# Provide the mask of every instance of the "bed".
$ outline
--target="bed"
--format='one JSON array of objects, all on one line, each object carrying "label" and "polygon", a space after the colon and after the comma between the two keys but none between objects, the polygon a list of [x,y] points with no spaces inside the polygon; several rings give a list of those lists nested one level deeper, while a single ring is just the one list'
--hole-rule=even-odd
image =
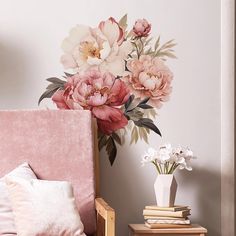
[{"label": "bed", "polygon": [[99,197],[99,162],[98,157],[96,123],[92,117],[90,111],[54,110],[32,110],[28,111],[0,111],[0,172],[1,177],[23,162],[28,162],[36,174],[38,178],[48,180],[65,180],[71,182],[73,186],[77,206],[87,235],[110,236],[115,236],[115,215],[114,211],[103,199]]}]

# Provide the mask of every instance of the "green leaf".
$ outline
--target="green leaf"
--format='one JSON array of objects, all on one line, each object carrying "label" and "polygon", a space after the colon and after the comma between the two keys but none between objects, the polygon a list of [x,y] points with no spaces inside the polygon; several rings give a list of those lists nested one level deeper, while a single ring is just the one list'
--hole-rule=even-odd
[{"label": "green leaf", "polygon": [[64,85],[61,86],[60,84],[55,84],[51,83],[53,84],[49,84],[46,89],[47,90],[52,90],[58,88],[64,88]]},{"label": "green leaf", "polygon": [[159,36],[156,42],[154,47],[156,52],[156,50],[157,50],[160,44],[160,36]]},{"label": "green leaf", "polygon": [[150,105],[146,104],[139,104],[137,107],[144,109],[152,109],[154,108]]},{"label": "green leaf", "polygon": [[133,30],[131,29],[127,34],[126,38],[130,38],[133,34]]},{"label": "green leaf", "polygon": [[113,138],[110,136],[107,141],[106,150],[106,151],[108,155],[111,166],[112,166],[116,158],[117,153],[117,149]]},{"label": "green leaf", "polygon": [[176,43],[171,43],[167,45],[166,45],[165,49],[169,49],[177,45]]},{"label": "green leaf", "polygon": [[139,135],[141,138],[142,139],[148,144],[148,140],[147,129],[143,127],[139,127]]},{"label": "green leaf", "polygon": [[44,98],[51,98],[56,91],[60,89],[60,87],[56,87],[53,89],[49,89],[44,92],[40,97],[38,101],[38,106]]},{"label": "green leaf", "polygon": [[126,133],[127,133],[126,128],[128,125],[124,128],[120,129],[115,132],[119,137],[120,141],[120,145],[124,145],[125,141],[125,137]]},{"label": "green leaf", "polygon": [[146,52],[145,53],[145,54],[150,55],[154,53],[151,47],[149,48],[148,48]]},{"label": "green leaf", "polygon": [[[174,39],[173,39],[171,40],[170,40],[163,44],[161,48],[159,49],[165,49],[169,47],[169,45],[171,45],[173,43]],[[174,46],[176,45],[175,43]]]},{"label": "green leaf", "polygon": [[99,138],[98,144],[99,150],[100,152],[101,150],[107,143],[107,136],[103,134],[103,136],[102,134]]},{"label": "green leaf", "polygon": [[140,120],[136,121],[134,121],[135,125],[139,126],[140,127],[144,127],[150,129],[156,133],[161,136],[161,132],[160,131],[157,127],[153,122],[151,119],[147,118],[141,118]]},{"label": "green leaf", "polygon": [[150,97],[148,97],[144,98],[144,99],[140,101],[139,105],[144,104],[145,104],[149,101]]},{"label": "green leaf", "polygon": [[152,40],[154,38],[151,37],[149,38],[145,41],[145,46],[149,44]]},{"label": "green leaf", "polygon": [[120,145],[121,145],[121,139],[117,133],[113,132],[112,135],[112,137],[114,140],[115,141]]},{"label": "green leaf", "polygon": [[131,139],[130,144],[135,143],[137,143],[138,139],[139,136],[137,127],[135,126],[134,126],[131,133]]},{"label": "green leaf", "polygon": [[128,116],[128,118],[134,121],[136,121],[143,117],[143,113],[144,114],[141,110],[135,108],[126,112],[125,113],[126,116]]},{"label": "green leaf", "polygon": [[74,75],[75,74],[69,74],[71,73],[64,72],[64,74],[68,77],[70,77]]},{"label": "green leaf", "polygon": [[125,104],[125,109],[127,110],[134,99],[135,98],[134,95],[131,95]]},{"label": "green leaf", "polygon": [[177,58],[173,53],[168,51],[168,50],[164,51],[163,51],[156,54],[156,56],[161,57],[168,57],[176,59]]},{"label": "green leaf", "polygon": [[127,27],[127,14],[126,14],[120,19],[119,23],[118,23],[121,28],[125,31]]},{"label": "green leaf", "polygon": [[163,44],[157,52],[161,52],[165,50],[170,49],[176,45],[177,44],[170,43],[166,43],[164,44]]},{"label": "green leaf", "polygon": [[65,81],[64,81],[56,77],[52,77],[47,79],[46,80],[54,84],[64,84],[67,82]]},{"label": "green leaf", "polygon": [[156,118],[157,114],[156,110],[154,107],[153,109],[149,109],[145,110],[144,116],[146,116],[148,118]]},{"label": "green leaf", "polygon": [[150,129],[146,128],[145,129],[147,134],[150,134]]}]

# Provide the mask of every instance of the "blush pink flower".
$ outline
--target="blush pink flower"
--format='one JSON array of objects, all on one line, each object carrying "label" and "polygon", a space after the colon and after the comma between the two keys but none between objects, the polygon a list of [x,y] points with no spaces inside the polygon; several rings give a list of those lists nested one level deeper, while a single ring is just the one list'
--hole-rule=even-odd
[{"label": "blush pink flower", "polygon": [[130,72],[130,74],[124,77],[124,79],[131,90],[136,97],[142,99],[146,97],[150,97],[149,103],[155,107],[160,109],[161,104],[169,99],[169,96],[172,90],[171,83],[173,77],[172,73],[162,60],[156,57],[154,58],[148,55],[143,55],[138,59],[128,60],[127,67]]},{"label": "blush pink flower", "polygon": [[79,73],[67,78],[67,82],[64,87],[64,90],[59,90],[53,95],[52,99],[56,104],[59,109],[82,109],[91,110],[92,114],[96,117],[99,129],[105,134],[110,134],[115,131],[127,125],[128,121],[119,107],[122,105],[128,100],[129,96],[129,90],[126,86],[124,82],[119,79],[116,79],[112,74],[107,72],[103,73],[98,70],[91,69],[82,74]]},{"label": "blush pink flower", "polygon": [[137,19],[133,27],[133,32],[135,36],[142,37],[147,37],[151,29],[151,24],[145,19]]},{"label": "blush pink flower", "polygon": [[117,45],[121,45],[124,40],[124,31],[119,25],[117,21],[112,17],[111,17],[106,21],[104,21],[100,22],[99,27],[99,28],[102,32],[109,40],[110,45],[112,45],[116,42],[119,44]]}]

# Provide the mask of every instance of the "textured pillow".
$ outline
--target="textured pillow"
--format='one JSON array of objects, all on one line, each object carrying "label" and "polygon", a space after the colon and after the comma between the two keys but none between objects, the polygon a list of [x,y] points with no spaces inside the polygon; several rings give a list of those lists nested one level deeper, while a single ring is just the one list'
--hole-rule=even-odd
[{"label": "textured pillow", "polygon": [[[4,180],[5,176],[0,179],[0,235],[16,235],[16,230],[14,222],[14,218],[11,205],[7,188],[6,184]],[[23,164],[19,166],[8,174],[6,176],[19,177],[25,179],[32,179],[36,178],[36,176],[27,163],[23,163]]]},{"label": "textured pillow", "polygon": [[83,232],[84,228],[79,215],[76,205],[72,187],[70,183],[65,181],[48,181],[35,179],[31,180],[26,180],[14,177],[7,177],[6,181],[12,205],[17,231],[17,235],[22,236],[34,236],[38,235],[49,236],[86,236]]}]

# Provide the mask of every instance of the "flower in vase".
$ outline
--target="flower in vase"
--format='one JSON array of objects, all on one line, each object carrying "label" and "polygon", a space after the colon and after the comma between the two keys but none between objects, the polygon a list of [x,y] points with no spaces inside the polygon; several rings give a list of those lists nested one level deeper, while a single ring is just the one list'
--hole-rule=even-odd
[{"label": "flower in vase", "polygon": [[191,161],[194,157],[193,156],[193,152],[188,148],[186,148],[178,147],[173,150],[172,161],[179,165],[179,169],[185,169],[189,171],[193,170],[192,169],[191,164],[190,166]]},{"label": "flower in vase", "polygon": [[157,158],[157,162],[160,163],[165,163],[170,160],[172,152],[172,149],[171,144],[166,144],[162,146],[161,146],[158,151]]},{"label": "flower in vase", "polygon": [[137,19],[133,27],[133,32],[135,36],[140,37],[146,37],[148,36],[150,31],[151,31],[151,24],[145,19]]},{"label": "flower in vase", "polygon": [[183,156],[185,161],[182,163],[180,163],[180,169],[185,169],[189,171],[193,170],[192,169],[191,165],[189,164],[191,164],[191,160],[194,158],[193,153],[189,148],[187,148],[183,150]]},{"label": "flower in vase", "polygon": [[61,62],[65,69],[71,69],[76,72],[86,70],[92,67],[98,67],[102,72],[107,71],[111,73],[116,76],[122,76],[125,71],[125,60],[132,49],[132,44],[128,41],[124,41],[124,33],[123,29],[119,26],[115,19],[111,17],[106,21],[102,21],[97,28],[92,28],[88,26],[78,25],[71,30],[69,36],[62,42],[62,47],[64,54],[61,58]]},{"label": "flower in vase", "polygon": [[172,92],[171,82],[173,78],[173,74],[160,58],[156,57],[152,57],[148,55],[143,55],[138,59],[132,59],[127,62],[127,67],[130,72],[129,75],[125,76],[124,79],[127,84],[136,98],[143,99],[147,97],[150,97],[149,103],[155,107],[160,108],[163,102],[168,101],[171,90]]},{"label": "flower in vase", "polygon": [[173,174],[173,172],[177,169],[185,169],[189,171],[193,170],[190,164],[190,163],[193,158],[193,152],[188,148],[176,147],[178,148],[172,148],[171,144],[167,144],[160,146],[158,150],[152,149],[148,150],[148,152],[144,154],[142,161],[142,164],[149,163],[150,163],[154,164],[159,174]]},{"label": "flower in vase", "polygon": [[142,160],[141,161],[142,165],[147,164],[145,163],[150,163],[154,161],[155,161],[155,160],[157,156],[157,151],[153,148],[149,147],[151,148],[148,148],[147,152],[142,156]]},{"label": "flower in vase", "polygon": [[52,99],[56,104],[59,109],[82,109],[91,110],[92,113],[97,119],[98,126],[101,132],[105,134],[110,134],[115,131],[127,125],[128,121],[119,107],[127,101],[129,97],[129,91],[125,85],[124,82],[119,79],[116,79],[115,76],[108,72],[104,73],[96,69],[91,69],[83,73],[78,73],[74,75],[67,78],[67,82],[64,87],[64,90],[59,90],[53,95]]},{"label": "flower in vase", "polygon": [[170,162],[172,163],[183,164],[185,161],[184,155],[182,147],[179,146],[179,147],[173,149],[172,151],[171,158]]}]

